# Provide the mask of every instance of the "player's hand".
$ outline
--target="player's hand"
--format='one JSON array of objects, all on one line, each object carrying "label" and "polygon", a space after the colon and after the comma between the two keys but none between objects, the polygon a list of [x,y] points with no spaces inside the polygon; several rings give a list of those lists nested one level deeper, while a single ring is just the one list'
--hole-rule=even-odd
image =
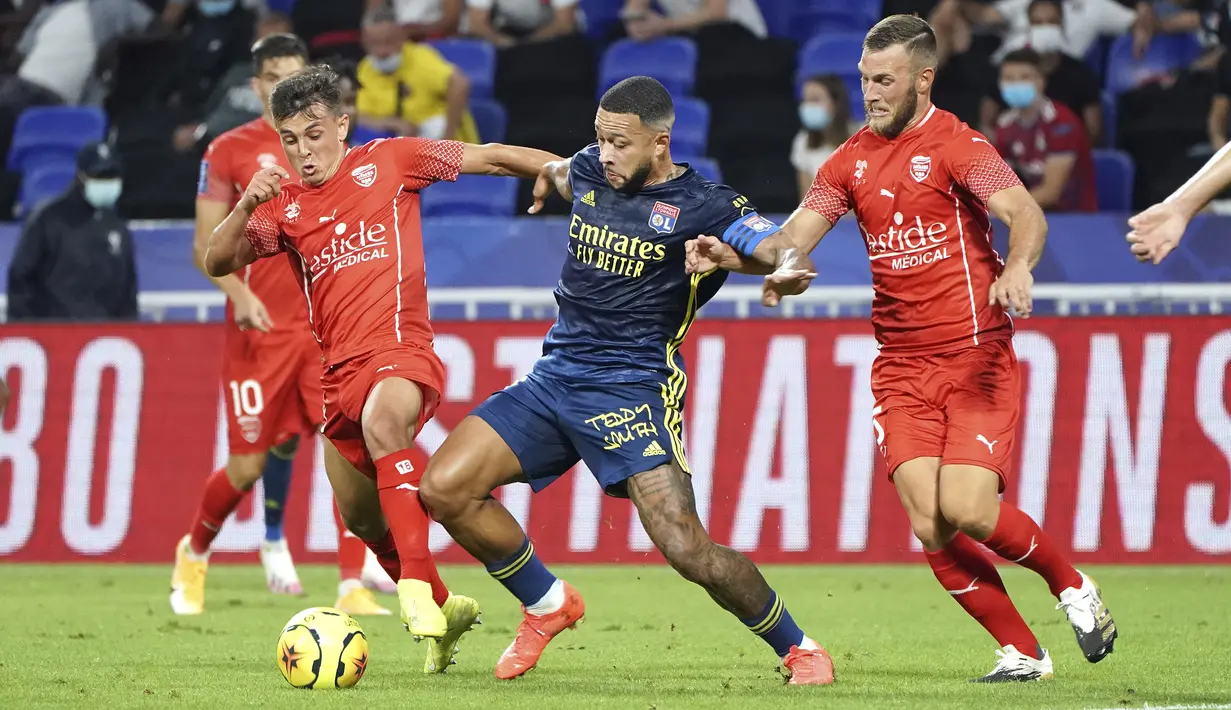
[{"label": "player's hand", "polygon": [[717,238],[709,235],[701,235],[694,239],[686,241],[686,273],[708,273],[722,266],[725,260],[738,259],[734,249]]},{"label": "player's hand", "polygon": [[1139,261],[1158,264],[1177,247],[1189,222],[1189,218],[1172,203],[1159,203],[1129,219],[1128,223],[1131,229],[1126,238],[1130,245],[1130,249]]},{"label": "player's hand", "polygon": [[817,275],[815,265],[807,254],[795,249],[786,249],[778,267],[764,279],[762,300],[763,306],[774,307],[779,304],[783,296],[796,295],[804,292]]},{"label": "player's hand", "polygon": [[263,333],[269,332],[273,325],[265,306],[253,293],[249,293],[234,302],[234,316],[236,323],[241,330],[255,329]]},{"label": "player's hand", "polygon": [[1029,318],[1033,307],[1032,297],[1033,277],[1029,269],[1024,263],[1016,262],[1011,262],[1005,268],[998,279],[990,286],[989,301],[994,304],[998,304],[1007,311],[1011,308],[1023,318]]},{"label": "player's hand", "polygon": [[7,407],[10,396],[10,391],[6,383],[3,379],[0,379],[0,415],[3,415]]},{"label": "player's hand", "polygon": [[290,178],[289,174],[282,166],[274,165],[256,172],[238,204],[248,211],[253,211],[260,205],[274,198],[281,192],[281,180]]},{"label": "player's hand", "polygon": [[573,197],[571,187],[568,183],[568,175],[570,167],[570,160],[554,161],[544,164],[536,179],[533,191],[533,203],[528,210],[528,214],[537,214],[542,210],[545,201],[553,191],[559,193],[566,201],[571,201]]}]

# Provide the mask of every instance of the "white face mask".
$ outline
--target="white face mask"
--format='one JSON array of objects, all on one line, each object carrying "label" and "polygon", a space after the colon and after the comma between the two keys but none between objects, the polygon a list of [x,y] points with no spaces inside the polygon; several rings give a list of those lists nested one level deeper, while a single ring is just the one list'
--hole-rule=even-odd
[{"label": "white face mask", "polygon": [[368,56],[374,68],[382,74],[392,74],[400,68],[402,60],[402,53],[397,53],[387,57],[379,58],[372,56]]},{"label": "white face mask", "polygon": [[122,192],[122,180],[118,178],[98,179],[87,178],[84,182],[84,198],[92,206],[97,209],[106,209],[114,207]]},{"label": "white face mask", "polygon": [[1029,46],[1035,51],[1042,54],[1061,52],[1066,48],[1066,41],[1061,25],[1031,25],[1029,33]]}]

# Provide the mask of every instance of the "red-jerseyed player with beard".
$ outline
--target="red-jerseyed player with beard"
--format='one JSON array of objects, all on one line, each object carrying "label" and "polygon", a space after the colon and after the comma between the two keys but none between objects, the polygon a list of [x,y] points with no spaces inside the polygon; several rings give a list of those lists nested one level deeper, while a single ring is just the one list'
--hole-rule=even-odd
[{"label": "red-jerseyed player with beard", "polygon": [[[868,125],[843,144],[821,169],[802,204],[781,229],[745,261],[716,239],[704,236],[689,245],[689,270],[704,271],[717,267],[767,274],[763,302],[776,306],[781,296],[802,292],[815,275],[808,254],[846,211],[853,207],[870,256],[875,294],[871,316],[881,350],[872,370],[874,430],[892,479],[929,563],[941,584],[1002,646],[995,669],[979,680],[986,682],[1035,680],[1052,675],[1052,662],[1010,600],[996,568],[977,545],[1041,574],[1065,611],[1087,660],[1095,663],[1112,651],[1117,630],[1093,581],[1073,567],[1053,540],[1021,510],[998,499],[1008,473],[1021,396],[1019,368],[1011,343],[1010,306],[1026,317],[1031,309],[1032,269],[1041,255],[1046,232],[1044,213],[985,137],[929,102],[936,63],[936,39],[928,24],[916,16],[895,15],[881,21],[866,35],[860,66]],[[992,247],[989,211],[1010,227],[1010,251],[1003,265]]]},{"label": "red-jerseyed player with beard", "polygon": [[[306,308],[297,277],[285,263],[255,262],[238,273],[213,280],[228,297],[223,376],[228,428],[229,457],[226,466],[210,475],[189,532],[178,544],[169,600],[176,614],[203,613],[209,549],[222,524],[260,477],[266,479],[266,540],[261,543],[260,556],[271,592],[299,595],[302,591],[280,524],[291,465],[301,434],[320,429],[321,407],[319,352],[310,330]],[[286,163],[280,139],[267,115],[221,134],[210,144],[202,161],[202,178],[196,205],[194,260],[202,267],[208,237],[235,205],[254,169]],[[341,577],[336,607],[354,615],[388,614],[363,584],[392,591],[393,583],[377,564],[365,565],[366,545],[339,525],[339,562]],[[264,36],[252,46],[253,88],[264,105],[277,82],[305,68],[309,52],[300,38],[286,33]]]},{"label": "red-jerseyed player with beard", "polygon": [[538,150],[494,144],[479,145],[411,138],[377,140],[348,150],[345,144],[350,118],[341,112],[340,78],[328,67],[312,67],[277,84],[270,97],[270,110],[286,154],[301,180],[283,183],[287,171],[277,166],[257,172],[237,206],[211,235],[205,265],[210,274],[217,276],[236,272],[260,258],[286,252],[307,296],[310,321],[324,356],[323,390],[326,421],[323,431],[353,468],[333,467],[328,473],[347,526],[370,544],[391,574],[397,573],[402,620],[413,634],[433,641],[425,671],[443,671],[451,661],[458,638],[478,616],[477,601],[450,594],[438,576],[427,542],[429,520],[416,494],[423,470],[412,463],[412,442],[421,425],[431,418],[443,387],[444,367],[432,349],[433,331],[429,323],[419,206],[419,191],[439,180],[455,180],[459,173],[536,177],[545,164],[560,158]]}]

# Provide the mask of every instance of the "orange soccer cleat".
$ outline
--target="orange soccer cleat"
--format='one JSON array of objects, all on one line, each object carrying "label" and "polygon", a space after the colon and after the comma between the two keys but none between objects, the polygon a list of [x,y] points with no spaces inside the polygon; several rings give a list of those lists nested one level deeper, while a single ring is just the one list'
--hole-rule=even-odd
[{"label": "orange soccer cleat", "polygon": [[832,659],[823,648],[811,649],[802,649],[797,646],[792,646],[789,653],[782,662],[789,674],[788,684],[797,685],[827,685],[834,683],[834,667]]},{"label": "orange soccer cleat", "polygon": [[584,619],[585,607],[584,602],[575,588],[565,582],[563,586],[565,597],[563,605],[558,610],[541,616],[526,613],[523,606],[524,619],[517,629],[516,637],[497,662],[494,675],[499,679],[507,680],[519,677],[535,667],[546,647],[555,636],[566,629],[574,628]]}]

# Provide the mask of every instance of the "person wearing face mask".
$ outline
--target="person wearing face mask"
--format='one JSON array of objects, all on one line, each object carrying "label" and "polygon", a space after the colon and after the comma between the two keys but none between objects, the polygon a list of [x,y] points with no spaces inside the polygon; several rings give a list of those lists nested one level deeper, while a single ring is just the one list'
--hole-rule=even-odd
[{"label": "person wearing face mask", "polygon": [[1030,49],[1021,49],[1006,55],[1000,69],[1000,92],[1009,109],[999,117],[994,134],[994,144],[1031,192],[1036,202],[1045,210],[1061,212],[1093,212],[1098,210],[1095,176],[1090,144],[1081,121],[1072,110],[1044,94],[1044,77],[1039,54]]},{"label": "person wearing face mask", "polygon": [[366,55],[357,68],[358,87],[356,102],[361,126],[386,136],[417,136],[432,139],[452,139],[470,143],[478,143],[478,130],[468,109],[470,84],[463,72],[443,58],[434,47],[405,40],[406,35],[390,9],[382,7],[366,13],[361,30],[361,39]]},{"label": "person wearing face mask", "polygon": [[803,86],[799,115],[802,128],[795,136],[791,152],[791,162],[797,173],[801,199],[806,194],[817,172],[825,161],[852,133],[849,117],[851,113],[850,100],[845,84],[838,76],[827,74],[812,77],[806,80]]},{"label": "person wearing face mask", "polygon": [[121,167],[113,148],[105,143],[91,143],[82,148],[77,159],[78,177],[65,193],[43,204],[28,219],[10,263],[8,281],[8,317],[10,321],[33,320],[83,321],[88,320],[134,320],[138,318],[137,280],[132,237],[125,222],[116,212],[115,205],[122,191]]},{"label": "person wearing face mask", "polygon": [[[1044,76],[1044,94],[1050,99],[1067,107],[1080,117],[1092,145],[1098,145],[1102,139],[1103,125],[1100,83],[1094,71],[1084,62],[1067,53],[1068,40],[1065,31],[1063,8],[1058,0],[1033,0],[1029,8],[1030,27],[1026,35],[1017,40],[1017,49],[1028,47],[1039,55],[1041,69]],[[990,135],[997,118],[1008,106],[1004,101],[998,85],[992,85],[982,100],[980,108],[980,123]]]},{"label": "person wearing face mask", "polygon": [[[164,12],[164,22],[174,6],[179,8],[178,15],[183,17],[183,26],[176,41],[178,58],[176,70],[170,74],[169,82],[162,90],[169,98],[172,104],[181,107],[188,115],[202,115],[217,87],[232,67],[247,60],[253,32],[258,17],[266,15],[264,0],[193,0],[190,4],[184,0],[172,0]],[[193,12],[187,12],[189,4]]]}]

